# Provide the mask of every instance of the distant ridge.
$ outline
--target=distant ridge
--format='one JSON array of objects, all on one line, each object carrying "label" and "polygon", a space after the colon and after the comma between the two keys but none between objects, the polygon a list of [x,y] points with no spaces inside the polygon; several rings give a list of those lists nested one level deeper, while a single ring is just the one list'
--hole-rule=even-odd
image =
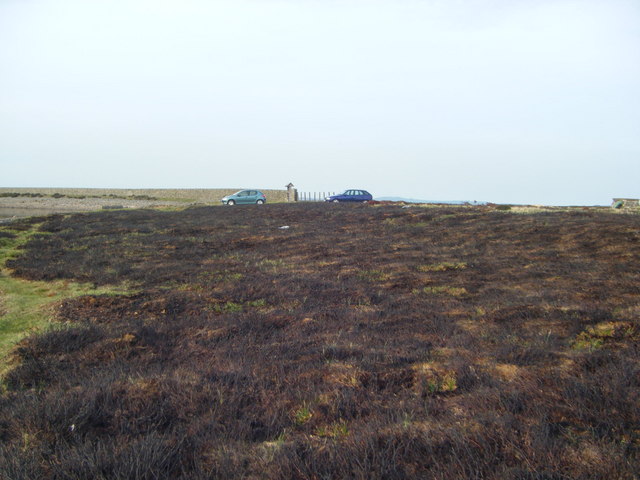
[{"label": "distant ridge", "polygon": [[454,200],[456,201],[446,200],[423,200],[410,198],[398,197],[378,197],[373,200],[380,201],[390,201],[395,202],[414,203],[437,204],[441,204],[462,205],[466,204],[477,205],[485,205],[488,203],[484,201],[462,201]]}]

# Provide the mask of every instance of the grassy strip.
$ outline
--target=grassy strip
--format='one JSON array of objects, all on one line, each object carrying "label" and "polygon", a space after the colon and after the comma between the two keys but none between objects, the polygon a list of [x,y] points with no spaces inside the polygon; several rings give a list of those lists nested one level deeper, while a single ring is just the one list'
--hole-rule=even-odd
[{"label": "grassy strip", "polygon": [[46,328],[52,320],[56,303],[65,299],[89,294],[93,295],[104,294],[117,294],[130,293],[126,286],[116,287],[111,286],[107,287],[94,288],[92,284],[77,283],[66,280],[46,281],[30,281],[12,277],[10,270],[6,268],[6,261],[17,256],[21,248],[37,231],[39,225],[34,225],[31,230],[16,232],[7,227],[0,227],[0,263],[0,374],[6,369],[8,355],[13,346],[29,333]]}]

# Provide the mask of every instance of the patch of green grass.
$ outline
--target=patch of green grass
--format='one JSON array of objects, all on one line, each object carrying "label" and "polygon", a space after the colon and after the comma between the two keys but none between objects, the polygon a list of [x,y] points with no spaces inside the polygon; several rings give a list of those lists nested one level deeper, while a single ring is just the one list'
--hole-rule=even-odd
[{"label": "patch of green grass", "polygon": [[53,320],[55,304],[65,299],[85,295],[116,294],[131,293],[132,289],[129,285],[111,286],[96,288],[91,284],[71,282],[67,280],[46,281],[31,281],[12,277],[6,266],[6,261],[17,256],[21,248],[33,235],[43,235],[37,232],[38,225],[34,225],[30,230],[15,232],[5,229],[0,230],[12,234],[12,237],[3,237],[0,246],[0,372],[4,370],[7,355],[13,346],[30,332],[44,328]]},{"label": "patch of green grass", "polygon": [[226,313],[239,313],[245,311],[246,308],[254,308],[259,309],[263,308],[267,306],[266,300],[262,299],[247,301],[243,303],[239,303],[231,301],[222,302],[216,301],[209,307],[211,311],[219,314]]},{"label": "patch of green grass", "polygon": [[458,215],[455,214],[445,214],[437,216],[432,220],[436,221],[440,221],[449,219],[454,218]]},{"label": "patch of green grass", "polygon": [[[577,336],[572,343],[572,348],[576,350],[585,350],[592,351],[601,348],[604,344],[606,339],[611,338],[616,334],[616,324],[612,322],[604,322],[593,326],[589,327],[584,331],[577,335]],[[629,327],[625,324],[618,324],[628,329]]]},{"label": "patch of green grass", "polygon": [[450,373],[450,374],[445,375],[440,384],[440,392],[454,392],[457,388],[457,383],[456,378],[454,374]]},{"label": "patch of green grass", "polygon": [[264,259],[257,263],[258,268],[259,268],[263,271],[272,272],[276,272],[282,268],[286,267],[285,261],[281,259]]},{"label": "patch of green grass", "polygon": [[313,413],[309,407],[305,402],[301,407],[296,410],[293,415],[295,424],[298,426],[301,426],[308,422],[312,417]]},{"label": "patch of green grass", "polygon": [[389,275],[381,270],[364,270],[358,273],[358,279],[371,282],[380,282],[385,281],[389,279]]},{"label": "patch of green grass", "polygon": [[315,434],[320,437],[339,438],[345,437],[349,434],[348,425],[344,420],[340,420],[336,422],[326,426],[321,426],[316,429]]},{"label": "patch of green grass", "polygon": [[444,295],[448,295],[458,297],[465,295],[468,293],[466,289],[462,287],[454,287],[444,285],[446,286],[429,286],[425,287],[421,290],[414,290],[414,293],[420,293],[420,292],[428,294]]},{"label": "patch of green grass", "polygon": [[250,301],[245,302],[245,305],[249,307],[257,308],[261,308],[266,306],[266,300],[264,299],[260,299],[256,300]]},{"label": "patch of green grass", "polygon": [[416,228],[426,228],[430,226],[430,224],[431,223],[422,221],[423,222],[417,222],[410,224],[411,227]]},{"label": "patch of green grass", "polygon": [[414,420],[413,415],[409,413],[405,412],[402,417],[401,427],[405,429],[408,428],[413,424]]},{"label": "patch of green grass", "polygon": [[235,302],[229,301],[222,304],[216,304],[214,307],[214,311],[221,313],[237,313],[243,311],[243,305]]},{"label": "patch of green grass", "polygon": [[242,279],[244,275],[240,273],[236,273],[225,270],[226,271],[206,271],[199,273],[197,277],[198,279],[207,282],[222,283],[229,282],[234,282],[238,281]]},{"label": "patch of green grass", "polygon": [[604,340],[600,338],[595,338],[587,336],[580,334],[575,340],[572,344],[572,348],[576,350],[586,350],[590,352],[601,348],[604,344]]},{"label": "patch of green grass", "polygon": [[427,382],[427,389],[430,394],[447,393],[455,391],[457,388],[457,382],[454,374],[447,374],[442,378],[438,378],[432,379]]},{"label": "patch of green grass", "polygon": [[467,268],[467,262],[440,262],[442,263],[424,265],[420,265],[416,268],[420,271],[425,272],[436,272],[454,270],[461,270]]}]

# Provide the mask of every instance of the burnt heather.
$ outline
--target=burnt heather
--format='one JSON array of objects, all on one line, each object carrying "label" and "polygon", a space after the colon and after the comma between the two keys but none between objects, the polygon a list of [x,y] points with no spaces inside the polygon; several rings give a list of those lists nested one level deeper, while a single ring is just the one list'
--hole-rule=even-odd
[{"label": "burnt heather", "polygon": [[0,398],[0,477],[11,479],[194,479],[217,478],[293,479],[510,478],[516,479],[635,478],[640,470],[640,216],[590,209],[524,214],[496,211],[492,206],[411,208],[389,205],[284,204],[241,208],[201,207],[178,211],[110,211],[21,221],[42,223],[40,232],[9,265],[16,276],[36,280],[67,279],[104,285],[125,283],[136,287],[128,296],[83,296],[59,304],[56,326],[26,338],[16,347]]}]

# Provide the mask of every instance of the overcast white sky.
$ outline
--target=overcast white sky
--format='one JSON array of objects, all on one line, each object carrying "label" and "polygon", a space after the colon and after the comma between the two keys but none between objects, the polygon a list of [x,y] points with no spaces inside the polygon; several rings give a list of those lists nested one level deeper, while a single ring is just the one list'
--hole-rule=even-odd
[{"label": "overcast white sky", "polygon": [[292,181],[301,191],[324,191],[364,187],[376,196],[395,195],[434,200],[482,200],[503,203],[562,204],[608,204],[614,196],[640,198],[640,0],[102,0],[0,0],[0,187],[200,188],[233,187],[280,188]]}]

